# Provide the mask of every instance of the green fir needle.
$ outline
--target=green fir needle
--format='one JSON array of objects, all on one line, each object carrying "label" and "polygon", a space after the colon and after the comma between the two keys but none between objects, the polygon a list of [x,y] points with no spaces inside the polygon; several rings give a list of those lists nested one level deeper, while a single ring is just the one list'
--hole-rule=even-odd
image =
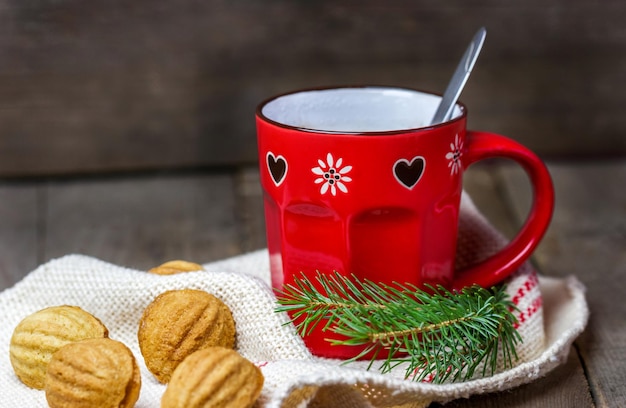
[{"label": "green fir needle", "polygon": [[457,291],[449,291],[440,286],[428,286],[428,292],[410,284],[385,285],[338,274],[326,275],[318,273],[316,277],[317,286],[304,275],[295,279],[293,285],[286,285],[278,294],[277,312],[290,312],[293,320],[299,322],[296,327],[300,335],[308,335],[317,325],[342,336],[343,340],[329,340],[332,344],[358,346],[364,350],[347,362],[358,360],[371,353],[376,357],[384,351],[387,356],[379,369],[386,374],[399,365],[407,363],[405,377],[418,381],[428,380],[437,383],[463,381],[479,376],[493,375],[497,370],[510,368],[518,357],[515,348],[522,340],[516,329],[515,306],[510,300],[503,285],[486,289],[476,285]]}]

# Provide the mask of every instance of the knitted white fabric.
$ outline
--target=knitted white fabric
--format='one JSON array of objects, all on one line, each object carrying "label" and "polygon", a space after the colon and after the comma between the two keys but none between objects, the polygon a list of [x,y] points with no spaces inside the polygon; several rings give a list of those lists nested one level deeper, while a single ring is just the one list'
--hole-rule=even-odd
[{"label": "knitted white fabric", "polygon": [[[400,367],[390,374],[380,375],[374,366],[369,372],[364,361],[342,366],[340,361],[316,358],[311,355],[284,314],[274,313],[275,299],[269,285],[269,261],[267,251],[263,250],[205,265],[206,271],[163,276],[125,268],[82,255],[69,255],[43,264],[13,287],[0,293],[0,386],[3,391],[2,406],[8,408],[47,407],[44,392],[31,389],[21,383],[14,374],[9,359],[9,344],[14,327],[27,315],[48,306],[66,304],[79,306],[95,315],[109,328],[111,338],[122,341],[133,351],[142,371],[142,388],[137,407],[158,407],[165,386],[159,383],[146,368],[137,343],[138,322],[146,306],[159,294],[166,290],[188,288],[201,289],[218,296],[231,308],[237,329],[236,349],[244,356],[260,366],[265,377],[265,385],[257,405],[264,407],[391,407],[424,407],[432,401],[445,401],[470,395],[507,389],[539,378],[565,360],[572,342],[585,327],[588,317],[583,286],[575,279],[540,278],[528,263],[507,280],[507,290],[520,310],[518,330],[525,341],[518,348],[519,361],[515,367],[492,376],[459,383],[441,385],[403,380],[404,370]],[[470,264],[502,248],[504,240],[482,216],[468,198],[463,196],[457,267]]]}]

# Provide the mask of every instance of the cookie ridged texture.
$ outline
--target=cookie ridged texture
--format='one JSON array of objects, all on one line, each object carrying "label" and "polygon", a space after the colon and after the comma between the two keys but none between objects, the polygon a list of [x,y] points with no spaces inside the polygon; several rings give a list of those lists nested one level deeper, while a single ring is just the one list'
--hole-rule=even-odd
[{"label": "cookie ridged texture", "polygon": [[45,389],[46,399],[51,408],[85,408],[89,407],[112,408],[129,408],[134,406],[139,396],[141,385],[140,371],[132,352],[123,343],[107,338],[86,340],[69,344],[58,350],[53,356],[48,366]]},{"label": "cookie ridged texture", "polygon": [[161,294],[146,308],[141,319],[138,334],[138,342],[147,367],[161,383],[167,383],[176,367],[189,355],[198,350],[213,346],[220,346],[233,349],[235,341],[235,324],[230,309],[218,298],[206,292],[199,290],[185,289],[168,291]]},{"label": "cookie ridged texture", "polygon": [[22,382],[31,388],[40,389],[44,388],[46,369],[53,353],[65,345],[73,342],[91,338],[101,338],[108,337],[108,330],[100,320],[79,307],[64,305],[46,308],[32,314],[23,319],[15,328],[10,343],[10,360],[15,373]]},{"label": "cookie ridged texture", "polygon": [[204,270],[203,266],[199,264],[192,262],[181,260],[173,260],[164,263],[156,267],[152,268],[147,272],[162,275],[169,275],[182,273],[187,272],[199,271]]},{"label": "cookie ridged texture", "polygon": [[251,407],[258,398],[263,387],[264,379],[261,370],[234,350],[220,347],[212,347],[195,352],[187,357],[175,370],[163,395],[160,408],[216,408],[220,407],[243,408]]}]

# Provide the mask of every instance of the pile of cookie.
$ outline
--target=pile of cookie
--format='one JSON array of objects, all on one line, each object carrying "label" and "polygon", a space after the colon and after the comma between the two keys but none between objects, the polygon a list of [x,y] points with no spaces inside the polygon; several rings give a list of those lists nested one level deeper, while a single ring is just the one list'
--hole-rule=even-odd
[{"label": "pile of cookie", "polygon": [[[235,322],[228,306],[215,296],[202,290],[183,289],[166,291],[155,298],[143,312],[138,328],[138,343],[147,368],[159,382],[167,385],[161,401],[162,408],[231,407],[251,407],[259,397],[264,380],[261,370],[234,349],[236,333]],[[75,407],[133,407],[139,398],[141,383],[140,371],[134,355],[126,345],[110,338],[108,328],[97,318],[76,305],[49,306],[26,317],[15,327],[10,344],[10,360],[16,375],[26,386],[44,391],[50,408]],[[202,265],[184,261],[170,261],[148,271],[157,274],[169,274],[202,270]]]}]

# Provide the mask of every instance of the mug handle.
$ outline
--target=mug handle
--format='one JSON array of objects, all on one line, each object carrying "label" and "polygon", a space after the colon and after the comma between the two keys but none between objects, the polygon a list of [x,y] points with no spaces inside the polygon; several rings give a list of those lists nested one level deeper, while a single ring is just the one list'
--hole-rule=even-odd
[{"label": "mug handle", "polygon": [[473,131],[467,131],[466,140],[468,148],[464,155],[463,164],[464,168],[480,160],[498,157],[511,159],[518,163],[526,172],[530,180],[533,190],[533,203],[529,214],[523,226],[514,239],[505,247],[497,253],[475,265],[456,273],[452,287],[459,290],[466,286],[477,284],[488,288],[498,283],[520,267],[530,256],[547,230],[552,216],[554,205],[554,190],[550,175],[544,163],[531,151],[522,145],[509,138],[493,133]]}]

